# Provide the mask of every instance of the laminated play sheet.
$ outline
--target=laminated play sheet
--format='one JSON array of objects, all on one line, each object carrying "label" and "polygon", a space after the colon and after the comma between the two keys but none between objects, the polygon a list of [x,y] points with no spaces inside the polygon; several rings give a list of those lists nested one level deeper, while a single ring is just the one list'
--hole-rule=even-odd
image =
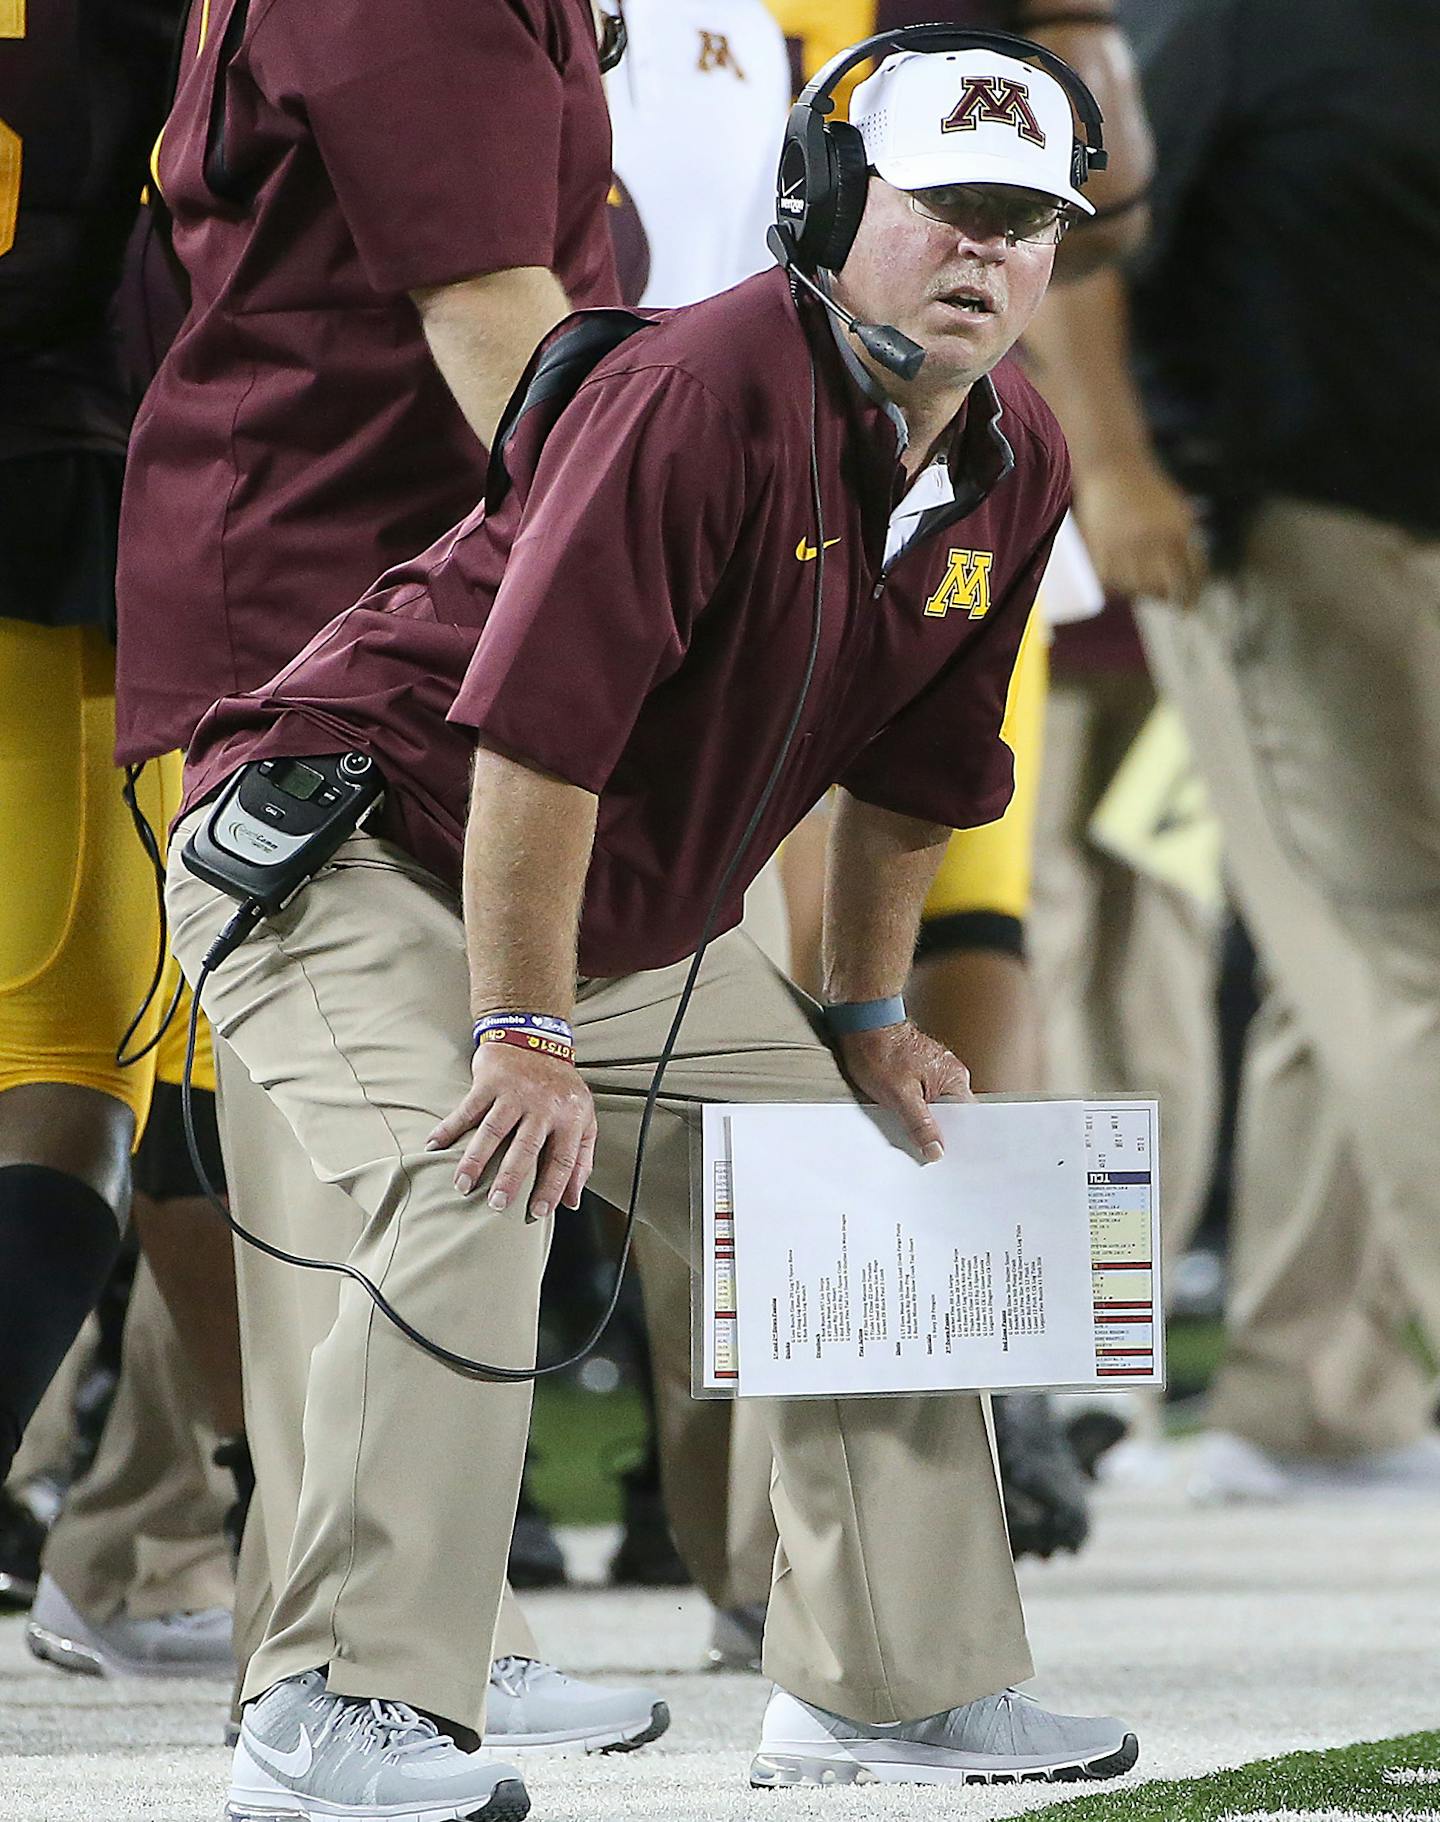
[{"label": "laminated play sheet", "polygon": [[892,1117],[858,1105],[748,1104],[705,1108],[702,1135],[702,1249],[696,1391],[705,1396],[837,1396],[989,1389],[1130,1387],[1163,1383],[1163,1326],[1160,1303],[1157,1110],[1154,1101],[991,1099],[934,1108],[947,1149],[939,1162],[922,1166]]}]

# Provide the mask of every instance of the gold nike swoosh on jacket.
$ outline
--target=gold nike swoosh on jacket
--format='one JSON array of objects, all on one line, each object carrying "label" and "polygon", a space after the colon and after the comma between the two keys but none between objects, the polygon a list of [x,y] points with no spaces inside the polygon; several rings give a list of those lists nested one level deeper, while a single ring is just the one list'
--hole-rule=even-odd
[{"label": "gold nike swoosh on jacket", "polygon": [[[807,543],[806,539],[802,536],[796,547],[795,553],[797,560],[802,562],[815,559],[819,554],[819,549]],[[841,542],[839,538],[825,540],[823,548],[827,549]]]}]

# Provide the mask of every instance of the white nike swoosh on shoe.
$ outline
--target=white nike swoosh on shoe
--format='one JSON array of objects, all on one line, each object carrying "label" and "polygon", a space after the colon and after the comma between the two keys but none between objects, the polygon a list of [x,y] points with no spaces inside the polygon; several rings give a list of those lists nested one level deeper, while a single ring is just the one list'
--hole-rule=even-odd
[{"label": "white nike swoosh on shoe", "polygon": [[243,1736],[245,1749],[266,1768],[283,1776],[296,1778],[303,1777],[309,1770],[313,1762],[313,1750],[309,1736],[302,1726],[297,1746],[285,1752],[263,1746],[251,1735]]}]

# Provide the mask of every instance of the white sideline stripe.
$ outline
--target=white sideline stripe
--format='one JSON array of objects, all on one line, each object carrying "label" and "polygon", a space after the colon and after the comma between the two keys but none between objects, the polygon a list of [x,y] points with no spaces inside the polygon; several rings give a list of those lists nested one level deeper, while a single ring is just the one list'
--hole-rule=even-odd
[{"label": "white sideline stripe", "polygon": [[1385,1784],[1393,1786],[1432,1785],[1440,1785],[1440,1767],[1396,1767],[1386,1769],[1382,1774]]}]

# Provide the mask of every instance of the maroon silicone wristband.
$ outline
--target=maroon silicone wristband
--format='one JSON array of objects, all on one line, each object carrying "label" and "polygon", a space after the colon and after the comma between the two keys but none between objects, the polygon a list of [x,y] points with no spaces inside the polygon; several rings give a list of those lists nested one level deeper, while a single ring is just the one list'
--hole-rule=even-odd
[{"label": "maroon silicone wristband", "polygon": [[574,1048],[562,1040],[531,1031],[513,1028],[494,1028],[480,1035],[476,1048],[495,1043],[508,1044],[573,1064],[575,1057]]}]

